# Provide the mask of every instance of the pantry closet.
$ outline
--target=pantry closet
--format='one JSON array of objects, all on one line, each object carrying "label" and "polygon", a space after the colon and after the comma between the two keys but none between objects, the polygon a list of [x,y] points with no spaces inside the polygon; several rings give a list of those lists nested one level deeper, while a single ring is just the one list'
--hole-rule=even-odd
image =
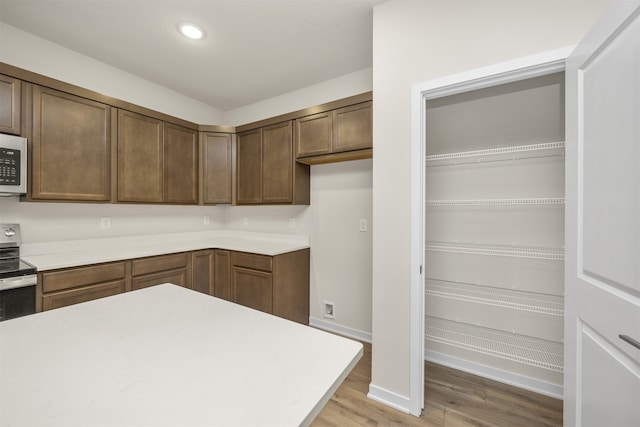
[{"label": "pantry closet", "polygon": [[555,73],[427,100],[424,125],[426,144],[424,227],[425,281],[425,358],[514,383],[549,384],[543,392],[554,395],[562,395],[563,347],[564,171],[564,72]]}]

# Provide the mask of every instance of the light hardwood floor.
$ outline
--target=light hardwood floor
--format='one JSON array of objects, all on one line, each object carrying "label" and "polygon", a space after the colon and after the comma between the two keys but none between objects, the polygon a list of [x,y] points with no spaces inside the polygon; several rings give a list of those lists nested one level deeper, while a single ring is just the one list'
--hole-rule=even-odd
[{"label": "light hardwood floor", "polygon": [[562,426],[562,401],[466,373],[427,362],[425,366],[425,409],[419,418],[392,409],[366,397],[371,379],[371,345],[365,343],[363,357],[312,424],[313,427],[334,426],[346,427],[351,426],[457,426]]}]

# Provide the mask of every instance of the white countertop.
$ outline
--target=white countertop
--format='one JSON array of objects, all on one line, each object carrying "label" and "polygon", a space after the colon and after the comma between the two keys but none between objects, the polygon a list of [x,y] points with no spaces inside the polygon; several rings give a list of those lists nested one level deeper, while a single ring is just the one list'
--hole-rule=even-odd
[{"label": "white countertop", "polygon": [[41,271],[99,263],[188,251],[215,248],[274,256],[284,253],[309,248],[308,236],[224,230],[123,237],[26,244],[21,245],[21,258],[34,265]]},{"label": "white countertop", "polygon": [[286,426],[309,425],[362,355],[362,344],[171,284],[157,286],[11,320],[0,322],[0,425],[5,426]]}]

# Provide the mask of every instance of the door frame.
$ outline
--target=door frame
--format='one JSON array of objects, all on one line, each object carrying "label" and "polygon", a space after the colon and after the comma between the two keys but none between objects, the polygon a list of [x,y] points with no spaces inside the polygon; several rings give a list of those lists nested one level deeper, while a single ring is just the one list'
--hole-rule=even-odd
[{"label": "door frame", "polygon": [[426,168],[425,160],[426,150],[426,102],[429,100],[516,81],[564,71],[566,59],[576,46],[570,46],[545,52],[438,79],[412,85],[411,116],[411,254],[410,261],[411,269],[410,314],[411,318],[410,339],[410,383],[409,410],[411,414],[419,416],[424,405],[424,365],[425,357],[424,332],[425,292],[423,267],[425,263],[425,190]]}]

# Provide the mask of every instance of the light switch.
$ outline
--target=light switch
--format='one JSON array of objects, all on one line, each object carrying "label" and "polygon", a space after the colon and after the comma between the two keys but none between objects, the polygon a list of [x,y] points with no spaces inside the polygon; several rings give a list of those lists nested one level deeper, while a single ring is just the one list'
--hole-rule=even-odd
[{"label": "light switch", "polygon": [[360,219],[359,224],[359,231],[362,232],[366,232],[367,230],[367,220],[365,219]]}]

